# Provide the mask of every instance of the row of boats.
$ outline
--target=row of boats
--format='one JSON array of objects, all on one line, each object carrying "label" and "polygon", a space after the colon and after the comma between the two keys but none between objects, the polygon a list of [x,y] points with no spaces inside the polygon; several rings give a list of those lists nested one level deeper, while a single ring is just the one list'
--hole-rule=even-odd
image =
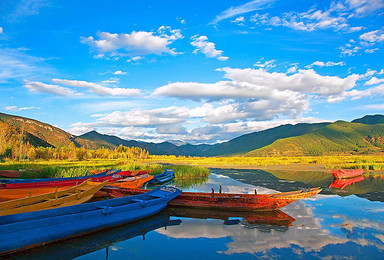
[{"label": "row of boats", "polygon": [[[41,179],[8,179],[0,180],[0,251],[2,255],[32,247],[93,232],[115,226],[143,219],[158,213],[169,205],[174,207],[176,211],[180,208],[195,210],[202,209],[207,211],[212,210],[246,212],[266,212],[275,211],[284,206],[297,200],[313,196],[321,192],[319,188],[281,193],[267,194],[230,194],[219,192],[204,193],[188,192],[183,192],[179,189],[171,186],[162,186],[152,189],[140,189],[144,183],[155,184],[166,183],[174,178],[174,170],[166,170],[161,174],[154,176],[145,171],[128,171],[107,170],[103,171],[92,171],[89,175],[81,177]],[[104,197],[107,199],[90,202],[94,197]]]}]

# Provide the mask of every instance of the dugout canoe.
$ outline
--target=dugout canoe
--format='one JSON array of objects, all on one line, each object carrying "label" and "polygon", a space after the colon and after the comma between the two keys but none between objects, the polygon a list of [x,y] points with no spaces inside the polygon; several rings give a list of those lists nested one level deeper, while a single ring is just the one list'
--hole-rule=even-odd
[{"label": "dugout canoe", "polygon": [[363,174],[364,172],[364,170],[362,169],[339,169],[335,170],[330,170],[330,172],[333,176],[334,178],[339,179],[351,178],[359,176]]},{"label": "dugout canoe", "polygon": [[[169,202],[169,205],[173,206],[182,207],[199,208],[225,210],[248,211],[260,211],[277,210],[297,200],[311,197],[321,192],[321,188],[314,188],[310,189],[270,194],[242,194],[220,193],[209,193],[187,192],[183,192],[175,199]],[[121,197],[144,193],[148,191],[144,189],[103,189],[112,197]]]},{"label": "dugout canoe", "polygon": [[151,216],[159,212],[166,207],[168,202],[180,194],[181,190],[173,187],[163,186],[143,194],[127,197],[94,202],[71,206],[25,213],[3,216],[0,217],[0,251],[2,255],[56,241],[78,236],[135,221]]},{"label": "dugout canoe", "polygon": [[174,173],[175,172],[171,169],[166,169],[163,173],[156,175],[155,175],[153,179],[148,182],[150,184],[161,184],[169,181],[175,178]]},{"label": "dugout canoe", "polygon": [[56,191],[52,193],[34,196],[3,202],[0,203],[0,216],[22,213],[35,211],[53,208],[57,208],[66,206],[70,206],[80,204],[89,201],[94,195],[98,191],[108,183],[108,180],[102,183],[96,182],[92,182],[88,180],[79,185],[60,191],[54,190]]},{"label": "dugout canoe", "polygon": [[364,177],[362,176],[357,176],[359,177],[344,179],[334,179],[330,185],[329,188],[340,188],[342,190],[348,186],[354,183],[360,182],[360,181],[364,180]]},{"label": "dugout canoe", "polygon": [[155,177],[153,176],[148,174],[138,175],[134,177],[128,177],[109,184],[107,185],[110,186],[118,188],[129,188],[138,189],[142,187],[145,183],[153,179]]}]

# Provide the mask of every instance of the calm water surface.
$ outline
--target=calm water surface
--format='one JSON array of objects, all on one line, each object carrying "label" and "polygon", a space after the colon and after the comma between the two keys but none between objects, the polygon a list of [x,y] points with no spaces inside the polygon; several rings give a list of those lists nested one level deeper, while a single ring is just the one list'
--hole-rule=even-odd
[{"label": "calm water surface", "polygon": [[366,175],[364,179],[346,186],[342,188],[329,188],[333,180],[332,175],[312,172],[266,172],[258,170],[232,170],[212,169],[212,174],[206,183],[192,186],[185,190],[210,192],[213,187],[217,192],[221,184],[224,192],[241,193],[254,193],[255,188],[259,194],[313,187],[322,187],[324,192],[312,198],[295,202],[272,214],[249,214],[229,213],[200,210],[175,210],[169,209],[156,216],[142,221],[86,236],[41,247],[11,256],[18,259],[145,259],[250,259],[261,258],[284,259],[384,259],[384,180],[379,177]]}]

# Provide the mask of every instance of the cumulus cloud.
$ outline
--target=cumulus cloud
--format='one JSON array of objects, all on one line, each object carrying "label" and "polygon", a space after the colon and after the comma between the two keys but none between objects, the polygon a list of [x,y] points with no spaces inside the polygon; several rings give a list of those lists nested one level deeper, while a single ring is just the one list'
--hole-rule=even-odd
[{"label": "cumulus cloud", "polygon": [[382,0],[345,0],[346,9],[348,9],[352,11],[352,15],[359,17],[364,17],[373,13],[381,9],[383,9],[384,5],[384,1]]},{"label": "cumulus cloud", "polygon": [[8,106],[4,108],[6,109],[5,110],[14,112],[26,110],[34,109],[37,108],[32,106],[30,107],[22,107],[12,106]]},{"label": "cumulus cloud", "polygon": [[186,24],[186,23],[185,19],[180,18],[182,17],[177,17],[176,20],[180,22],[182,24]]},{"label": "cumulus cloud", "polygon": [[117,75],[124,75],[128,73],[126,72],[124,72],[120,70],[116,71],[112,74]]},{"label": "cumulus cloud", "polygon": [[58,79],[52,79],[53,82],[59,84],[67,86],[76,87],[81,87],[89,89],[91,92],[102,96],[133,96],[141,94],[139,89],[117,88],[111,88],[103,86],[100,85],[92,82],[74,80]]},{"label": "cumulus cloud", "polygon": [[179,29],[173,29],[168,26],[161,26],[156,32],[134,31],[128,34],[126,33],[120,33],[98,32],[97,35],[98,39],[96,39],[92,36],[86,37],[81,37],[81,42],[90,46],[91,50],[96,52],[95,58],[113,57],[128,56],[148,55],[153,54],[157,55],[166,54],[175,55],[180,54],[174,49],[169,47],[174,41],[183,38]]},{"label": "cumulus cloud", "polygon": [[376,45],[376,44],[384,42],[384,27],[379,30],[376,30],[364,33],[359,36],[359,40],[357,41],[356,41],[352,39],[346,44],[340,47],[342,57],[343,56],[352,56],[356,55],[360,51],[364,50],[365,53],[373,53],[380,49],[372,46]]},{"label": "cumulus cloud", "polygon": [[365,83],[365,85],[376,85],[382,83],[384,83],[384,79],[379,79],[375,77],[372,77],[370,80]]},{"label": "cumulus cloud", "polygon": [[0,34],[4,33],[3,32],[3,28],[1,26],[0,28]]},{"label": "cumulus cloud", "polygon": [[275,67],[276,67],[275,62],[275,60],[264,61],[264,58],[261,59],[252,66],[262,68],[269,69]]},{"label": "cumulus cloud", "polygon": [[47,93],[62,96],[67,96],[75,94],[71,89],[67,88],[57,85],[46,84],[41,82],[38,82],[26,81],[26,83],[22,86],[28,89],[29,91],[34,92],[43,93]]},{"label": "cumulus cloud", "polygon": [[254,0],[246,3],[242,5],[231,7],[225,10],[218,15],[216,17],[211,23],[212,24],[216,24],[221,21],[230,18],[243,14],[258,10],[264,9],[270,6],[270,4],[274,2],[274,0]]},{"label": "cumulus cloud", "polygon": [[222,56],[223,52],[222,50],[216,50],[215,44],[213,42],[209,42],[207,36],[201,35],[203,36],[196,35],[192,37],[191,38],[192,42],[190,44],[196,48],[193,52],[194,53],[202,52],[207,57],[211,58],[215,58],[221,61],[224,61],[229,59],[229,57]]}]

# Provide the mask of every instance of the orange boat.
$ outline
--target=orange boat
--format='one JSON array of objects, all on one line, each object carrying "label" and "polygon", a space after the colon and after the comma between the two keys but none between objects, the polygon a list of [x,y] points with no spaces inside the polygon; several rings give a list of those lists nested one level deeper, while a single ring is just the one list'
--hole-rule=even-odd
[{"label": "orange boat", "polygon": [[0,189],[0,202],[5,201],[23,198],[30,196],[34,196],[51,193],[57,191],[61,191],[73,186],[74,185],[70,186],[52,187],[35,188],[31,188],[11,189]]},{"label": "orange boat", "polygon": [[354,183],[355,183],[359,182],[365,179],[364,178],[363,176],[358,176],[358,177],[347,179],[334,179],[329,188],[340,188],[342,190],[348,186]]},{"label": "orange boat", "polygon": [[[182,207],[213,209],[224,210],[249,211],[263,211],[276,210],[285,206],[297,200],[311,197],[321,192],[321,188],[312,188],[312,189],[270,194],[234,194],[214,193],[214,191],[211,193],[183,192],[177,197],[168,203],[168,205]],[[145,193],[149,190],[143,189],[113,189],[103,188],[111,197],[121,197]]]},{"label": "orange boat", "polygon": [[351,178],[359,176],[363,174],[364,170],[362,169],[338,169],[336,170],[330,170],[330,172],[334,177],[335,178],[340,179]]},{"label": "orange boat", "polygon": [[154,178],[154,176],[146,174],[142,174],[144,175],[140,175],[133,177],[128,177],[113,183],[112,183],[108,185],[114,187],[119,188],[127,188],[138,189],[142,187],[145,183]]}]

